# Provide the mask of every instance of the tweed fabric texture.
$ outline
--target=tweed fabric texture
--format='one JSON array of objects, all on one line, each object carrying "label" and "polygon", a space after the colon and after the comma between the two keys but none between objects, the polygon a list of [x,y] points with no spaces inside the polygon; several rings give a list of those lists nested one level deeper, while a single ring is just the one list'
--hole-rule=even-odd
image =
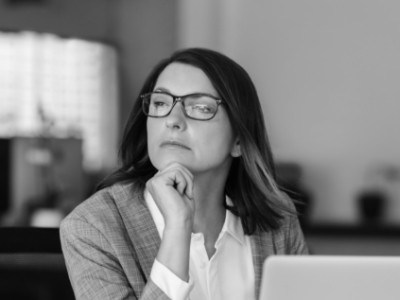
[{"label": "tweed fabric texture", "polygon": [[[133,184],[117,184],[96,193],[77,207],[63,221],[60,228],[61,243],[71,283],[77,300],[134,299],[169,299],[150,278],[150,272],[161,242],[158,232],[144,198],[144,191]],[[255,276],[255,294],[258,299],[263,262],[268,256],[278,254],[307,254],[308,252],[297,218],[292,216],[286,216],[280,229],[272,232],[257,232],[251,236],[251,242]],[[293,206],[290,200],[287,205]]]}]

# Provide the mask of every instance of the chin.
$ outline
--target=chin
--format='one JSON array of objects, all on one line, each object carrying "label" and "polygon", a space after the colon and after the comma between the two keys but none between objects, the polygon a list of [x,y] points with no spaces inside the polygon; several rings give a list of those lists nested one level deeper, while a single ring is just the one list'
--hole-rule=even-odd
[{"label": "chin", "polygon": [[169,164],[174,163],[178,163],[187,168],[192,172],[192,166],[188,161],[188,160],[178,156],[173,155],[170,155],[166,156],[159,156],[155,159],[150,158],[151,161],[154,167],[159,171],[165,169]]}]

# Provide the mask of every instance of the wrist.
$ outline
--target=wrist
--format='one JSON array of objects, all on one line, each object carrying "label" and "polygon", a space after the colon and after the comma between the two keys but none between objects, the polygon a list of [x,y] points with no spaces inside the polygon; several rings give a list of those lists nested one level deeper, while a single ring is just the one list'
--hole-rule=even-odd
[{"label": "wrist", "polygon": [[175,218],[172,220],[166,219],[165,222],[165,230],[176,230],[181,231],[183,232],[188,230],[191,232],[192,232],[193,224],[193,219],[190,217],[183,217],[181,218]]},{"label": "wrist", "polygon": [[173,232],[177,234],[181,234],[192,233],[193,223],[191,220],[187,220],[183,221],[174,220],[173,222],[165,222],[165,225],[164,232]]}]

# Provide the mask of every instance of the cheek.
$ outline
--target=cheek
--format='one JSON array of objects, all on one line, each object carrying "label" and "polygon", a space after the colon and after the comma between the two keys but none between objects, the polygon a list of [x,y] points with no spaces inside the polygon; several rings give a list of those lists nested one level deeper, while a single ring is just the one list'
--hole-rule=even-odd
[{"label": "cheek", "polygon": [[233,146],[234,140],[233,134],[231,128],[227,126],[225,127],[218,126],[205,131],[200,135],[198,137],[199,145],[201,148],[201,153],[206,156],[211,158],[215,157],[216,160],[220,160],[230,155],[231,150]]},{"label": "cheek", "polygon": [[146,123],[147,137],[147,141],[151,143],[152,142],[156,139],[157,135],[160,130],[160,125],[155,121],[158,121],[151,118],[148,118],[147,122]]}]

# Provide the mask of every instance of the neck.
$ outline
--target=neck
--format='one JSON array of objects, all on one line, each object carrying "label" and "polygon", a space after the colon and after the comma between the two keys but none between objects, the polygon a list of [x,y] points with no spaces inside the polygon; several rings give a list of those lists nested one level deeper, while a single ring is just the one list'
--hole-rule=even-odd
[{"label": "neck", "polygon": [[193,228],[193,233],[202,232],[206,240],[209,235],[213,240],[213,237],[217,236],[221,230],[225,220],[226,210],[224,207],[225,197],[225,190],[224,192],[226,176],[203,176],[199,175],[195,176],[194,199],[196,205]]}]

